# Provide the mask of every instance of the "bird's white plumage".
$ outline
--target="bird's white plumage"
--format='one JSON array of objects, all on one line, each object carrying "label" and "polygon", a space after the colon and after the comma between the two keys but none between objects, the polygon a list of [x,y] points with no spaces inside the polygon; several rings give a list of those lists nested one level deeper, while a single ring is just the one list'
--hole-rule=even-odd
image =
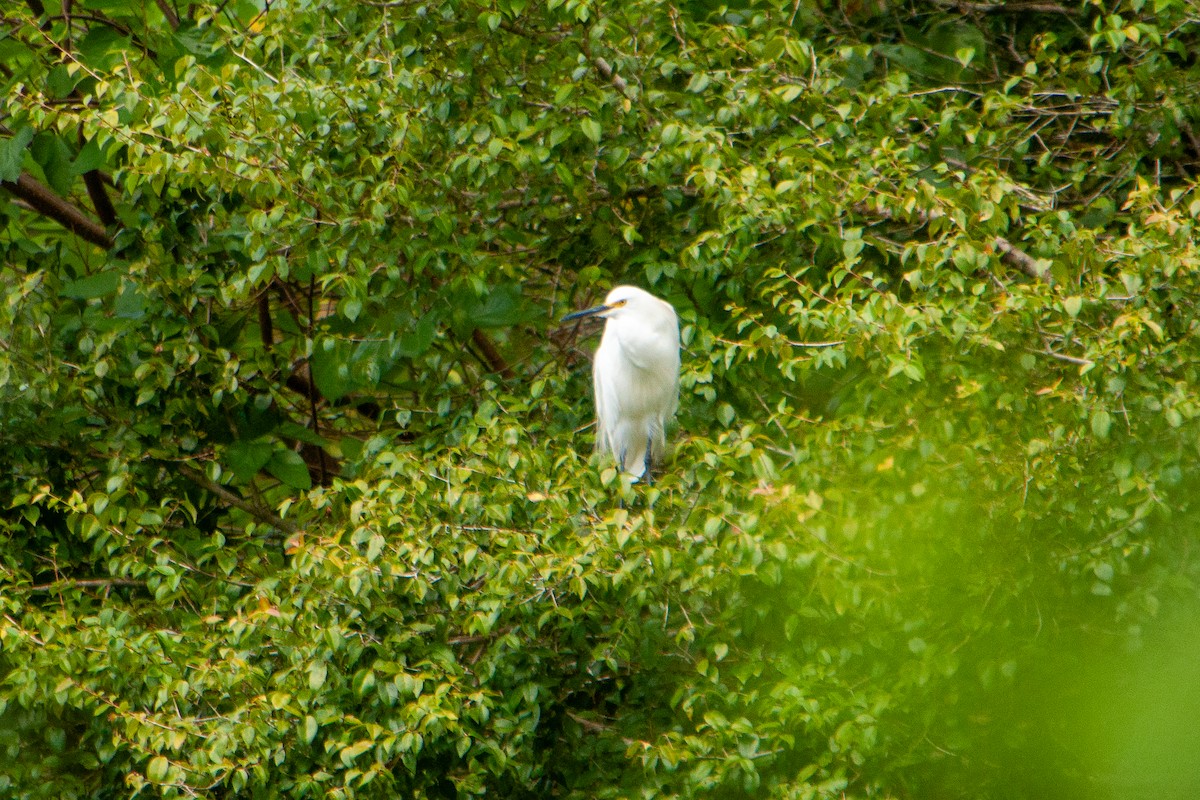
[{"label": "bird's white plumage", "polygon": [[661,459],[665,448],[665,427],[677,409],[680,349],[678,317],[670,304],[637,287],[620,286],[608,293],[604,305],[592,311],[606,318],[605,329],[593,363],[593,381],[598,424],[597,448],[614,456],[625,471],[640,479],[650,464]]}]

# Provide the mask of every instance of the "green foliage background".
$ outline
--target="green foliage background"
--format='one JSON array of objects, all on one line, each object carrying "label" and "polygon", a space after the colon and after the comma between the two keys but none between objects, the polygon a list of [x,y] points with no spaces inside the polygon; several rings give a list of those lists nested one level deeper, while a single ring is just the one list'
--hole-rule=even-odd
[{"label": "green foliage background", "polygon": [[[1190,0],[976,3],[943,1],[594,3],[587,0],[176,3],[171,0],[27,1],[3,11],[0,246],[4,250],[0,374],[0,793],[15,798],[200,797],[1187,797],[1200,788],[1197,742],[1197,339],[1198,10]],[[556,318],[622,282],[644,285],[677,306],[686,350],[675,455],[654,487],[633,486],[590,456],[589,331],[557,326]]]}]

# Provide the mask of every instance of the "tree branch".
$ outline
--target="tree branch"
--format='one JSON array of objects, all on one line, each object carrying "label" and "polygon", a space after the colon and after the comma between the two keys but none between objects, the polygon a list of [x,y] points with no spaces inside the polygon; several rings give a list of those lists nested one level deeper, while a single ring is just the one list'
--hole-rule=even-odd
[{"label": "tree branch", "polygon": [[512,370],[489,337],[481,330],[477,328],[472,332],[472,341],[480,350],[485,361],[492,370],[499,373],[506,379],[513,379],[515,375]]},{"label": "tree branch", "polygon": [[[1004,237],[995,236],[992,241],[993,246],[1000,255],[1001,261],[1016,268],[1030,277],[1049,284],[1052,280],[1049,270],[1042,269],[1034,258]],[[854,205],[854,211],[864,215],[892,221],[896,217],[889,208],[874,208],[864,203]],[[929,215],[915,208],[911,213],[924,225],[931,221]]]},{"label": "tree branch", "polygon": [[146,585],[145,581],[121,578],[96,578],[92,579],[66,579],[44,584],[35,585],[28,588],[31,592],[45,592],[54,591],[65,588],[130,587],[144,588]]},{"label": "tree branch", "polygon": [[238,496],[227,488],[211,480],[200,471],[186,465],[177,463],[173,465],[178,472],[195,484],[221,499],[224,502],[247,513],[256,519],[290,536],[300,532],[300,527],[281,518],[272,511],[249,502]]},{"label": "tree branch", "polygon": [[265,349],[269,351],[273,348],[274,342],[273,320],[271,314],[268,289],[265,288],[260,292],[257,303],[259,320],[260,337]]},{"label": "tree branch", "polygon": [[177,30],[180,24],[179,16],[166,0],[156,0],[156,4],[164,15],[173,30]]},{"label": "tree branch", "polygon": [[620,75],[616,74],[613,69],[603,57],[596,56],[592,58],[593,64],[600,73],[611,82],[614,87],[627,97],[630,97],[627,83]]},{"label": "tree branch", "polygon": [[1052,351],[1048,347],[1044,350],[1036,350],[1030,349],[1029,352],[1050,357],[1054,359],[1081,366],[1090,366],[1094,364],[1092,360],[1084,358],[1072,356],[1065,354]]},{"label": "tree branch", "polygon": [[37,212],[53,220],[83,239],[106,249],[111,249],[115,244],[102,226],[89,218],[73,204],[57,195],[49,188],[23,172],[16,182],[0,181],[0,187],[24,201]]},{"label": "tree branch", "polygon": [[569,711],[565,715],[587,730],[599,733],[610,731],[613,726],[590,720],[573,712]]},{"label": "tree branch", "polygon": [[1074,12],[1061,4],[1035,1],[1029,2],[1002,2],[998,3],[972,2],[968,0],[933,0],[934,4],[946,8],[952,8],[963,12],[1002,13],[1014,14],[1033,13],[1040,13],[1070,15]]},{"label": "tree branch", "polygon": [[635,99],[625,80],[615,72],[611,65],[602,57],[593,55],[588,39],[588,33],[585,31],[579,42],[580,49],[588,60],[593,64],[597,71],[628,99]]},{"label": "tree branch", "polygon": [[115,209],[107,194],[101,174],[98,170],[92,170],[83,174],[83,180],[94,209],[101,222],[106,226],[113,225],[118,221]]},{"label": "tree branch", "polygon": [[1007,238],[996,236],[993,243],[995,248],[1001,255],[1001,260],[1018,269],[1034,279],[1048,283],[1053,283],[1049,270],[1042,269],[1035,258],[1013,245]]}]

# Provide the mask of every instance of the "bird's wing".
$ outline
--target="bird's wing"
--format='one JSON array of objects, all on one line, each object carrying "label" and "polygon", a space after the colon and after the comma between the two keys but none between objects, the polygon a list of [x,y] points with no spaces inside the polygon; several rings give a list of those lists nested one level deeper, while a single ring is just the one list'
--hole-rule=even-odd
[{"label": "bird's wing", "polygon": [[603,452],[616,452],[613,434],[616,421],[617,400],[613,395],[612,371],[614,367],[612,360],[613,353],[611,345],[606,349],[603,337],[601,343],[595,354],[593,365],[593,379],[594,399],[597,418],[596,449]]}]

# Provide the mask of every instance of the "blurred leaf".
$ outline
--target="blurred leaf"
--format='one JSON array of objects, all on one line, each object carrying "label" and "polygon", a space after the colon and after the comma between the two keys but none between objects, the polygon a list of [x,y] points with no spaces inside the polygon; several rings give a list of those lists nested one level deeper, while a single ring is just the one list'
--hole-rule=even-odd
[{"label": "blurred leaf", "polygon": [[310,361],[314,383],[322,396],[331,401],[335,401],[354,390],[355,384],[351,371],[350,361],[353,345],[343,341],[326,339],[318,341],[314,346],[312,356]]},{"label": "blurred leaf", "polygon": [[[78,43],[77,48],[80,59],[92,72],[105,72],[121,62],[123,53],[132,46],[130,40],[119,32],[115,27],[103,25],[90,26],[87,33]],[[133,11],[123,4],[118,4],[121,10]]]},{"label": "blurred leaf", "polygon": [[592,118],[588,117],[581,120],[579,124],[581,129],[588,139],[597,145],[601,141],[602,135],[602,129],[600,124]]},{"label": "blurred leaf", "polygon": [[72,299],[83,300],[89,300],[101,298],[113,293],[117,290],[120,282],[120,273],[115,270],[110,270],[97,273],[66,283],[60,291],[60,296]]},{"label": "blurred leaf", "polygon": [[20,176],[24,154],[27,148],[34,137],[34,132],[32,128],[26,125],[17,129],[13,135],[0,141],[0,181],[15,182]]},{"label": "blurred leaf", "polygon": [[41,166],[51,188],[60,195],[66,195],[70,192],[73,174],[71,169],[73,155],[71,150],[59,136],[49,133],[40,133],[33,139],[30,151],[35,161]]},{"label": "blurred leaf", "polygon": [[434,340],[436,329],[436,323],[433,314],[427,314],[418,321],[413,329],[402,332],[399,338],[397,349],[397,355],[402,357],[413,358],[419,357],[428,351]]},{"label": "blurred leaf", "polygon": [[226,450],[227,463],[240,483],[248,482],[271,460],[274,453],[274,446],[271,442],[263,440],[237,441]]},{"label": "blurred leaf", "polygon": [[147,770],[147,779],[156,783],[161,783],[165,781],[168,775],[169,769],[169,762],[164,756],[156,756],[150,760]]},{"label": "blurred leaf", "polygon": [[275,450],[265,465],[267,471],[286,485],[294,489],[307,490],[312,487],[312,481],[307,465],[298,453],[290,450]]},{"label": "blurred leaf", "polygon": [[72,174],[79,175],[93,170],[102,169],[105,165],[105,156],[94,137],[82,146],[71,167]]},{"label": "blurred leaf", "polygon": [[520,287],[509,284],[503,284],[491,288],[484,300],[470,311],[468,318],[473,325],[480,328],[506,327],[518,324],[525,319]]}]

